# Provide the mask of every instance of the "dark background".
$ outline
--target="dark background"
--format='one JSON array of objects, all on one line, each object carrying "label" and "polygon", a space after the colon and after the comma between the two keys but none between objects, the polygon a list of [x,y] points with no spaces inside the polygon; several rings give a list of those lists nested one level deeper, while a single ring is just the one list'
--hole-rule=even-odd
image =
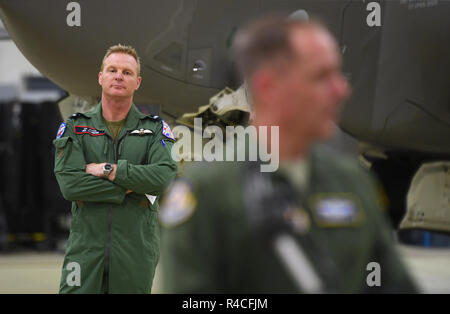
[{"label": "dark background", "polygon": [[47,79],[39,77],[28,77],[26,81],[26,92],[28,96],[21,99],[0,100],[0,177],[1,181],[0,190],[0,251],[5,251],[23,248],[32,248],[42,250],[55,249],[64,250],[64,242],[67,237],[70,220],[70,203],[64,200],[61,194],[53,172],[54,162],[54,150],[52,142],[56,135],[57,130],[62,121],[56,101],[45,100],[45,92],[60,93],[61,98],[65,93]]}]

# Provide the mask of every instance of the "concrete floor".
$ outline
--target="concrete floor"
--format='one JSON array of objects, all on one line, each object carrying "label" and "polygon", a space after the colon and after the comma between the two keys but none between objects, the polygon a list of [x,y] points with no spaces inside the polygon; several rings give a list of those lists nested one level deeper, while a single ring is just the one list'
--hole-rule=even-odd
[{"label": "concrete floor", "polygon": [[60,273],[62,267],[63,255],[54,253],[47,253],[26,252],[22,253],[17,253],[0,255],[0,294],[13,293],[28,294],[41,293],[45,294],[58,292]]},{"label": "concrete floor", "polygon": [[[63,261],[63,255],[56,253],[21,252],[17,253],[0,255],[0,294],[33,294],[37,293],[42,294],[52,294],[58,292],[61,268]],[[405,259],[406,263],[417,283],[425,293],[450,293],[450,249],[426,249],[402,246],[400,250]],[[153,290],[152,293],[159,293],[159,273],[157,269]]]},{"label": "concrete floor", "polygon": [[414,277],[417,285],[421,288],[424,293],[443,293],[450,294],[450,249],[442,249],[420,248],[412,246],[401,246],[400,251],[403,256],[412,276]]}]

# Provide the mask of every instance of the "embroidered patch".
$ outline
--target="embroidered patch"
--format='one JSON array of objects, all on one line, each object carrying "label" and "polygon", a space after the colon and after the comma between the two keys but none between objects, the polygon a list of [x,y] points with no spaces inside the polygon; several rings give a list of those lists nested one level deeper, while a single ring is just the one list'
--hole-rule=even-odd
[{"label": "embroidered patch", "polygon": [[137,135],[141,136],[145,135],[149,135],[153,134],[153,131],[152,130],[144,129],[140,129],[138,130],[134,130],[131,132],[129,133],[132,135]]},{"label": "embroidered patch", "polygon": [[94,128],[86,126],[75,126],[74,129],[75,134],[81,135],[82,134],[88,134],[92,136],[98,136],[105,135],[105,133],[104,131],[100,131]]},{"label": "embroidered patch", "polygon": [[350,199],[338,198],[329,198],[318,201],[315,207],[315,217],[319,225],[326,227],[340,226],[359,225],[361,221],[362,215],[361,211],[358,207],[354,200]]},{"label": "embroidered patch", "polygon": [[172,140],[175,140],[175,138],[171,130],[171,129],[167,123],[163,120],[162,119],[163,126],[163,130],[162,132],[164,136]]},{"label": "embroidered patch", "polygon": [[189,183],[183,180],[178,180],[169,189],[167,194],[164,198],[161,206],[159,218],[162,225],[168,228],[177,226],[187,221],[193,214],[197,205],[197,201]]},{"label": "embroidered patch", "polygon": [[62,137],[65,132],[67,124],[66,123],[62,123],[59,128],[57,132],[56,140],[57,139],[58,139]]}]

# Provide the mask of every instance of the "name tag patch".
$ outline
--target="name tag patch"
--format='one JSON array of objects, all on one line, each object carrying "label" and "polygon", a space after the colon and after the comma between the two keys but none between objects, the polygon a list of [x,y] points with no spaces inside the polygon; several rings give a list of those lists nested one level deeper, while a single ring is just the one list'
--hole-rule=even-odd
[{"label": "name tag patch", "polygon": [[88,134],[92,136],[100,136],[105,135],[105,132],[103,131],[98,130],[94,128],[86,126],[75,126],[74,129],[75,134],[81,135],[82,134]]},{"label": "name tag patch", "polygon": [[330,198],[326,199],[322,199],[317,202],[315,208],[315,212],[314,212],[316,220],[319,226],[326,227],[356,226],[361,225],[363,218],[363,213],[356,203],[354,199],[334,198]]}]

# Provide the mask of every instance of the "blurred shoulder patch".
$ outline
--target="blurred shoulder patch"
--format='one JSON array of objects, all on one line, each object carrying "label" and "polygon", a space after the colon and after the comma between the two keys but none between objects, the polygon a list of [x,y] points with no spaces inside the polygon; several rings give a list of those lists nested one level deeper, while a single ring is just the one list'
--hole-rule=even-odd
[{"label": "blurred shoulder patch", "polygon": [[172,228],[181,225],[190,219],[194,213],[197,205],[197,201],[192,189],[191,184],[185,180],[177,180],[172,184],[162,202],[159,217],[161,225],[167,228]]}]

